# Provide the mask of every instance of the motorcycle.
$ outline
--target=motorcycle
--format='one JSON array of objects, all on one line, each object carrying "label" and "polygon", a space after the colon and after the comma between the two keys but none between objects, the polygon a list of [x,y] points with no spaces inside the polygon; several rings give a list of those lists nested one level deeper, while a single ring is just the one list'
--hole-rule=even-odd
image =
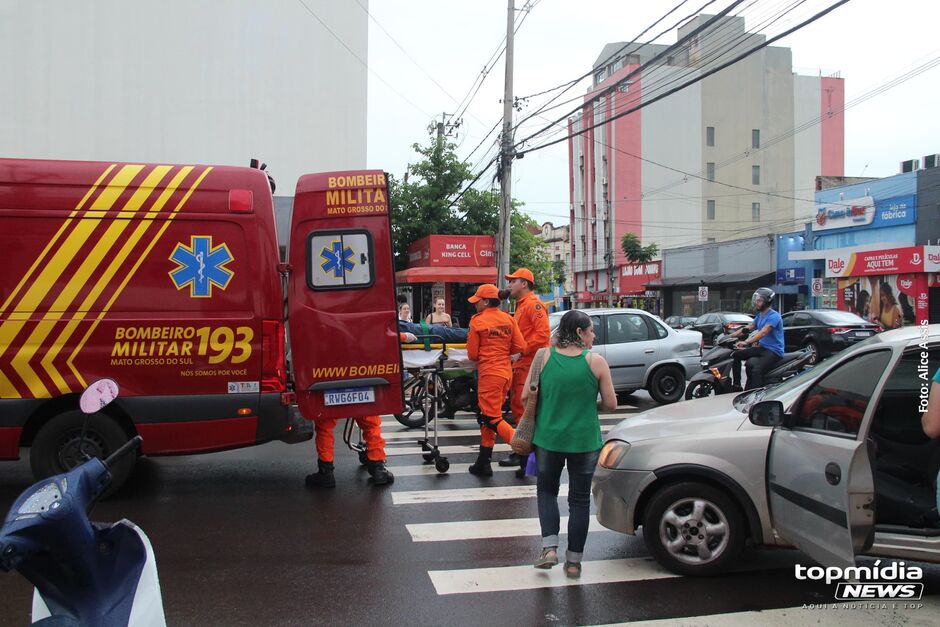
[{"label": "motorcycle", "polygon": [[[95,502],[111,485],[110,469],[126,455],[135,454],[142,441],[141,436],[135,436],[105,459],[91,458],[67,472],[41,480],[24,491],[12,506],[0,531],[0,571],[16,570],[35,586],[32,607],[33,624],[124,626],[131,625],[162,627],[166,625],[154,553],[150,542],[143,530],[125,519],[111,524],[90,522],[87,515]],[[105,379],[94,383],[82,394],[79,404],[86,417],[100,410],[118,396],[118,386],[113,380]],[[83,452],[85,431],[84,426],[78,450]]]},{"label": "motorcycle", "polygon": [[[702,356],[701,363],[703,370],[692,377],[687,386],[685,393],[686,400],[728,393],[732,391],[732,366],[736,342],[743,339],[720,333],[715,339],[714,346]],[[785,353],[777,363],[764,376],[765,385],[775,384],[789,378],[802,371],[813,360],[813,353],[809,348],[800,351]]]}]

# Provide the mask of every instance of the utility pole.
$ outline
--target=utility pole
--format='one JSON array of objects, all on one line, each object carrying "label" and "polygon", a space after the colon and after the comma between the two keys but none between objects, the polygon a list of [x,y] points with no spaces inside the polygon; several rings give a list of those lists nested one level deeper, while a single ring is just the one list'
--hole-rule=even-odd
[{"label": "utility pole", "polygon": [[505,55],[505,71],[503,125],[501,139],[500,164],[500,181],[501,195],[499,225],[497,248],[498,270],[497,283],[500,288],[506,287],[505,275],[510,272],[510,260],[511,192],[511,164],[513,156],[512,114],[513,110],[513,43],[515,12],[514,0],[508,0],[506,44]]},{"label": "utility pole", "polygon": [[462,124],[462,118],[455,121],[453,120],[454,114],[442,112],[440,121],[432,120],[429,124],[427,128],[429,135],[435,135],[439,146],[442,144],[445,137],[456,137],[458,130]]}]

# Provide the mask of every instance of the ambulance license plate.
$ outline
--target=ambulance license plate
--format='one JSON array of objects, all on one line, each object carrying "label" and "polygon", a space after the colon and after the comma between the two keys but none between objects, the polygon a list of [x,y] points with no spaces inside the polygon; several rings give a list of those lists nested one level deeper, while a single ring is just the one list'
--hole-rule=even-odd
[{"label": "ambulance license plate", "polygon": [[354,388],[342,388],[328,391],[324,391],[325,405],[330,406],[354,404],[367,403],[375,403],[375,393],[373,387],[356,387]]}]

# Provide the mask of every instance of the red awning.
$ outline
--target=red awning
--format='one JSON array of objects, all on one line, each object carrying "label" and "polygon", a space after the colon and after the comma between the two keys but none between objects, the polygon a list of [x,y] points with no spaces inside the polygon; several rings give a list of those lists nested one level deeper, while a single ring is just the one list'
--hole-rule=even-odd
[{"label": "red awning", "polygon": [[409,268],[396,272],[395,278],[397,283],[433,283],[437,282],[452,283],[471,283],[475,284],[486,283],[496,283],[497,269],[493,267],[445,267],[435,266],[433,267],[417,267]]}]

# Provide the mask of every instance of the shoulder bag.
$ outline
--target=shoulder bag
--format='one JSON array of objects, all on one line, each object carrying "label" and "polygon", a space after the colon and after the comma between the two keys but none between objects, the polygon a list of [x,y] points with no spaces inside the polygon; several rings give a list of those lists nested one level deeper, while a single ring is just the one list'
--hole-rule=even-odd
[{"label": "shoulder bag", "polygon": [[531,453],[537,411],[539,392],[540,375],[549,350],[548,348],[542,348],[536,354],[531,365],[529,389],[523,414],[510,442],[510,446],[513,452],[519,455],[526,456]]}]

